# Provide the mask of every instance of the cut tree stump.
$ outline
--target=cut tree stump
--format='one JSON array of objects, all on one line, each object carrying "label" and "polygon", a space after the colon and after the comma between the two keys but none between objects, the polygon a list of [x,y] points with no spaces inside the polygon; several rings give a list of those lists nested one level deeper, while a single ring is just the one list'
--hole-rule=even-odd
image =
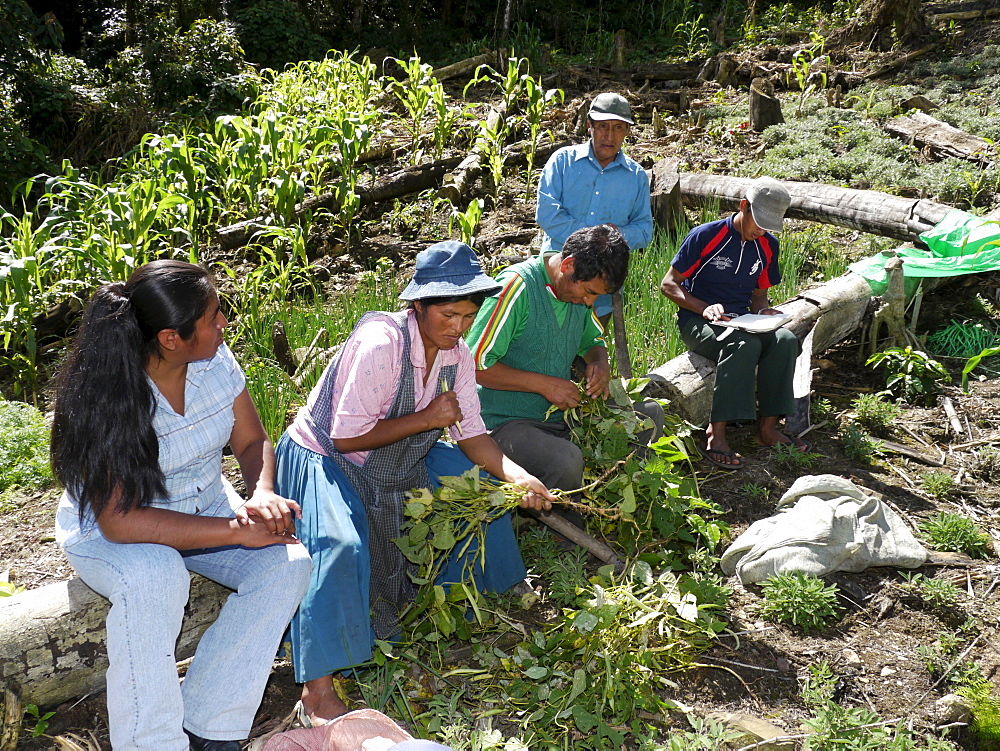
[{"label": "cut tree stump", "polygon": [[683,206],[683,201],[678,170],[679,158],[668,158],[657,161],[652,168],[651,183],[651,205],[653,218],[658,227],[664,228],[671,236],[678,234],[686,225],[687,221]]},{"label": "cut tree stump", "polygon": [[756,132],[761,132],[770,126],[784,122],[780,101],[775,95],[775,88],[771,81],[762,77],[755,77],[751,83],[749,101],[749,117],[751,129]]},{"label": "cut tree stump", "polygon": [[886,123],[884,129],[891,135],[918,147],[936,159],[953,157],[985,166],[996,160],[996,152],[991,142],[945,123],[923,112],[917,112],[912,114],[900,116]]}]

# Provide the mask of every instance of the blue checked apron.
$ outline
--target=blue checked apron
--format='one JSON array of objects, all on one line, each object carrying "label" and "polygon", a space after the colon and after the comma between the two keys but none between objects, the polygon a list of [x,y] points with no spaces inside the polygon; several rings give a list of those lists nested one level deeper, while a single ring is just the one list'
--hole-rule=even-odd
[{"label": "blue checked apron", "polygon": [[[334,447],[330,432],[332,416],[332,393],[340,358],[339,352],[335,364],[328,370],[313,410],[315,439],[348,477],[364,504],[367,513],[369,529],[368,547],[372,574],[370,596],[374,630],[379,639],[391,638],[399,633],[399,612],[416,597],[416,587],[411,580],[410,573],[416,573],[416,567],[405,558],[393,540],[401,535],[407,490],[431,486],[424,459],[444,431],[439,428],[425,431],[369,452],[363,464],[359,466],[347,459]],[[364,323],[374,318],[389,318],[401,331],[404,343],[400,381],[390,410],[382,419],[391,419],[411,414],[415,412],[414,371],[410,358],[411,347],[406,311],[391,314],[376,311],[367,313],[358,321],[352,334]],[[458,365],[441,367],[440,374],[448,384],[454,384]],[[435,395],[442,393],[439,377]]]}]

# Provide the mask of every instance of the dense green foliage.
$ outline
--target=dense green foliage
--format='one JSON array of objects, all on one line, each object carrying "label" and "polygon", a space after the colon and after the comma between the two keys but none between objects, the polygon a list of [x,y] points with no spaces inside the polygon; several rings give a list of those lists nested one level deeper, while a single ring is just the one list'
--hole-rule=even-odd
[{"label": "dense green foliage", "polygon": [[0,400],[0,503],[14,491],[30,491],[46,487],[53,481],[49,463],[49,428],[42,414],[35,408],[25,403]]}]

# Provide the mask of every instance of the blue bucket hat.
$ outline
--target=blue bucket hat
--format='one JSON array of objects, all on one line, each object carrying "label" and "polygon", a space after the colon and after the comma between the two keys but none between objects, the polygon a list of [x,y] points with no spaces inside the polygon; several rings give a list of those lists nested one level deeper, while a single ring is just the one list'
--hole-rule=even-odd
[{"label": "blue bucket hat", "polygon": [[484,273],[475,252],[467,244],[456,241],[443,241],[433,245],[417,254],[415,272],[412,280],[399,297],[403,301],[411,301],[434,297],[464,296],[483,291],[488,295],[499,292],[502,286]]}]

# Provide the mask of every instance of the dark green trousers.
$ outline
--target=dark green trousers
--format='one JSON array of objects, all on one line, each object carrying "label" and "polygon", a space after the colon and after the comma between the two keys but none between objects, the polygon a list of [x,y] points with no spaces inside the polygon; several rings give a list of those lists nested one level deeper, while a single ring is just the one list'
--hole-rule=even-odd
[{"label": "dark green trousers", "polygon": [[[796,336],[785,328],[761,334],[749,333],[711,324],[698,316],[679,326],[681,338],[690,350],[717,363],[711,422],[753,421],[759,416],[768,417],[788,414],[795,409],[792,384],[796,358],[800,351],[800,343]],[[718,336],[724,331],[731,331],[724,340],[718,342]]]}]

